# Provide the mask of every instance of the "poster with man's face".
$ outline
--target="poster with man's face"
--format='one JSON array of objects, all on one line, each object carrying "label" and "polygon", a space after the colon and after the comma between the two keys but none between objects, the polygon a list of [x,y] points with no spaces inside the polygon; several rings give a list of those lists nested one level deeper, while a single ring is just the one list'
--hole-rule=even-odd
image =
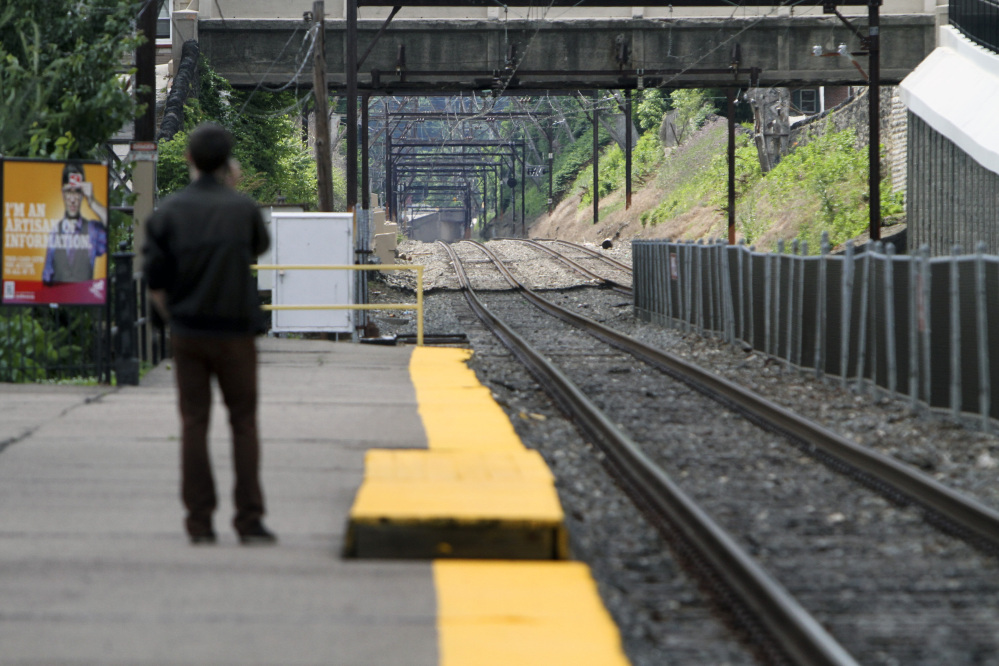
[{"label": "poster with man's face", "polygon": [[104,305],[107,297],[108,194],[108,166],[98,163],[74,161],[4,160],[0,165],[0,210],[2,214],[2,262],[0,266],[0,303],[7,305],[53,304]]}]

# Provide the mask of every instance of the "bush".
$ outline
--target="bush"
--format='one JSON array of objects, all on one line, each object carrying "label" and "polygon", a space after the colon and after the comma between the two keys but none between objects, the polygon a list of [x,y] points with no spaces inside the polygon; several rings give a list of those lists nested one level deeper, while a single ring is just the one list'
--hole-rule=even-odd
[{"label": "bush", "polygon": [[[200,67],[200,98],[189,101],[185,108],[185,129],[189,130],[206,121],[217,122],[231,131],[236,139],[233,156],[240,162],[243,176],[239,189],[265,205],[281,200],[314,208],[318,202],[316,166],[311,152],[301,138],[301,130],[298,123],[298,100],[290,93],[246,92],[234,90],[202,60]],[[160,197],[186,186],[189,181],[188,169],[184,155],[187,139],[187,130],[176,134],[170,141],[160,141],[157,174]],[[346,199],[346,179],[342,171],[334,169],[334,202],[344,206]]]}]

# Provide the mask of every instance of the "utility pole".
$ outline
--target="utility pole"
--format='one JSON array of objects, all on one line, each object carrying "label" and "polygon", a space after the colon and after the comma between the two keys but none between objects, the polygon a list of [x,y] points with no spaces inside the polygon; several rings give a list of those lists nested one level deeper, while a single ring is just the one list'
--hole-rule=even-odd
[{"label": "utility pole", "polygon": [[593,96],[594,102],[592,118],[592,129],[593,135],[592,139],[593,159],[593,187],[592,191],[593,215],[593,224],[597,224],[599,217],[599,124],[598,120],[599,114],[599,102],[598,91],[594,90]]},{"label": "utility pole", "polygon": [[626,99],[624,112],[625,118],[625,141],[626,147],[625,151],[626,161],[625,175],[626,191],[626,202],[625,206],[626,210],[630,209],[632,198],[632,98],[630,89],[625,89],[625,99]]},{"label": "utility pole", "polygon": [[328,109],[325,43],[325,12],[323,0],[316,0],[313,4],[313,19],[316,30],[314,56],[313,79],[313,89],[315,104],[315,125],[316,129],[315,146],[315,155],[317,166],[317,179],[319,206],[320,212],[333,212],[332,161],[330,147],[329,107]]},{"label": "utility pole", "polygon": [[362,167],[361,206],[365,211],[370,209],[369,154],[369,104],[370,100],[369,96],[366,92],[362,97],[361,116],[361,153]]},{"label": "utility pole", "polygon": [[881,240],[880,183],[881,179],[880,170],[880,63],[879,10],[880,0],[869,0],[869,30],[867,48],[869,55],[869,181],[869,236],[871,241]]},{"label": "utility pole", "polygon": [[728,183],[727,187],[728,195],[728,243],[733,246],[736,242],[735,186],[735,97],[736,91],[732,88],[726,88],[727,106],[728,143],[727,150],[728,174]]},{"label": "utility pole", "polygon": [[156,0],[146,0],[139,12],[137,26],[144,38],[143,42],[136,50],[136,84],[139,88],[136,101],[146,106],[143,113],[136,118],[134,125],[134,137],[136,141],[154,141],[156,132],[155,85],[155,53],[157,10],[158,6]]},{"label": "utility pole", "polygon": [[357,206],[357,140],[358,128],[357,105],[357,64],[358,60],[357,47],[358,38],[357,31],[357,0],[345,0],[346,8],[346,28],[345,51],[346,97],[347,101],[346,120],[347,143],[346,204],[347,212],[354,212]]}]

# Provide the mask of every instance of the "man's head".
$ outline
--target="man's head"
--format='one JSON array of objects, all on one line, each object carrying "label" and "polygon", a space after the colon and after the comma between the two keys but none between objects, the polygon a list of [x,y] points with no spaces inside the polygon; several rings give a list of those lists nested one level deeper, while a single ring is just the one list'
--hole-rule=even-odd
[{"label": "man's head", "polygon": [[228,163],[233,145],[232,137],[228,131],[214,123],[206,123],[199,126],[189,134],[187,152],[188,158],[195,168],[202,173],[212,173]]},{"label": "man's head", "polygon": [[65,207],[65,214],[67,218],[74,219],[79,218],[81,213],[81,206],[84,195],[84,189],[85,177],[82,165],[74,162],[69,162],[64,167],[62,175],[62,188]]}]

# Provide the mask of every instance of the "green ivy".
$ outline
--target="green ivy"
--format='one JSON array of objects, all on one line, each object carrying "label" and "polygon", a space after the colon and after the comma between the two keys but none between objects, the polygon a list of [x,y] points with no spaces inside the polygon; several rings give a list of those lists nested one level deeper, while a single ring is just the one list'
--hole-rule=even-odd
[{"label": "green ivy", "polygon": [[[239,188],[263,204],[277,203],[282,198],[286,203],[303,205],[307,208],[316,208],[318,201],[316,167],[314,157],[301,137],[299,102],[291,92],[279,93],[237,91],[202,60],[199,68],[200,98],[190,100],[185,109],[185,131],[179,132],[168,141],[160,142],[157,175],[161,197],[184,187],[189,181],[189,170],[184,156],[188,132],[199,124],[208,121],[217,122],[231,131],[236,139],[233,156],[240,162],[243,175]],[[343,171],[334,168],[334,205],[346,205],[346,180]]]}]

